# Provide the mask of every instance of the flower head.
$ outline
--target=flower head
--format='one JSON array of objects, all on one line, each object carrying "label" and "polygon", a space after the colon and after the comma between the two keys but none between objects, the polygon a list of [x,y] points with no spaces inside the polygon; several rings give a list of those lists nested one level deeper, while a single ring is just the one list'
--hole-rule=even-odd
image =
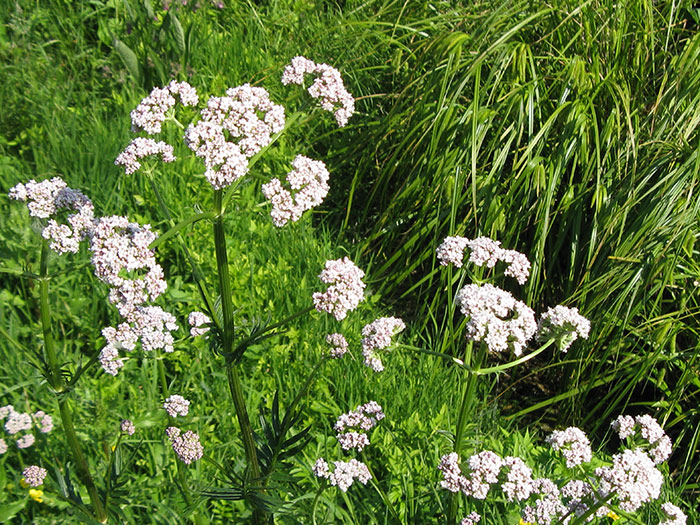
[{"label": "flower head", "polygon": [[130,436],[134,434],[135,432],[135,428],[134,424],[131,420],[127,419],[125,419],[121,421],[121,432],[125,434]]},{"label": "flower head", "polygon": [[165,431],[171,442],[173,449],[181,461],[188,465],[199,459],[203,456],[203,449],[198,434],[192,431],[187,431],[183,433],[177,427],[170,427]]},{"label": "flower head", "polygon": [[191,328],[190,331],[191,336],[194,337],[200,336],[206,334],[210,329],[208,325],[213,321],[207,315],[198,311],[194,311],[189,314],[188,318],[188,322]]},{"label": "flower head", "polygon": [[334,333],[326,335],[326,342],[332,347],[329,353],[330,357],[336,359],[341,358],[348,350],[348,342],[342,334],[338,333]]},{"label": "flower head", "polygon": [[41,467],[34,465],[26,467],[23,471],[23,479],[26,484],[32,487],[37,487],[42,485],[45,478],[47,474],[47,470]]},{"label": "flower head", "polygon": [[[10,190],[9,197],[28,202],[30,215],[38,218],[49,219],[42,232],[42,237],[50,241],[49,247],[60,254],[78,252],[80,241],[91,237],[94,226],[94,208],[92,202],[79,191],[68,188],[66,184],[62,179],[57,177],[37,183],[33,179],[25,184],[18,184]],[[65,223],[59,223],[56,219],[65,210],[74,211],[65,216]]]},{"label": "flower head", "polygon": [[550,308],[543,314],[538,323],[536,336],[538,340],[543,341],[554,339],[557,345],[562,352],[566,352],[572,343],[579,337],[587,340],[590,330],[590,322],[578,313],[578,309],[574,308],[569,308],[559,305],[553,308]]},{"label": "flower head", "polygon": [[377,352],[390,346],[392,337],[404,330],[405,326],[404,322],[400,319],[393,317],[382,317],[365,326],[362,331],[362,349],[365,360],[365,365],[371,367],[376,373],[381,371],[385,368]]},{"label": "flower head", "polygon": [[281,79],[283,85],[294,84],[303,85],[305,74],[311,74],[317,76],[307,90],[312,97],[319,100],[322,108],[327,111],[333,112],[339,127],[345,126],[355,110],[353,97],[346,89],[339,71],[326,64],[318,64],[301,56],[296,56],[284,70]]},{"label": "flower head", "polygon": [[485,342],[491,352],[502,352],[511,349],[516,356],[521,354],[527,343],[535,333],[536,325],[533,311],[524,303],[515,299],[509,292],[488,284],[481,285],[469,284],[464,287],[458,292],[457,299],[463,314],[469,318],[467,324],[467,337],[472,340]]},{"label": "flower head", "polygon": [[649,502],[658,498],[663,481],[663,476],[646,453],[642,449],[638,448],[633,450],[628,449],[619,454],[613,455],[613,466],[596,468],[595,473],[599,481],[600,492],[604,495],[613,494],[621,509],[628,512],[633,512],[639,509],[643,503]]},{"label": "flower head", "polygon": [[471,512],[467,517],[463,518],[460,524],[461,525],[475,525],[480,521],[481,517],[482,516],[475,512]]},{"label": "flower head", "polygon": [[172,146],[163,141],[156,141],[152,139],[143,137],[137,137],[117,156],[114,162],[115,165],[124,167],[126,175],[131,175],[141,168],[140,158],[160,155],[163,162],[169,163],[175,161],[174,150]]},{"label": "flower head", "polygon": [[163,404],[163,407],[166,411],[171,417],[182,416],[187,416],[189,409],[190,401],[186,399],[180,395],[172,395],[167,398]]},{"label": "flower head", "polygon": [[437,250],[437,256],[442,266],[451,264],[461,268],[463,263],[464,251],[469,248],[469,262],[478,266],[494,267],[499,260],[508,264],[504,274],[514,278],[522,285],[528,280],[531,263],[524,254],[513,250],[506,250],[500,247],[500,242],[486,237],[481,237],[471,240],[467,238],[458,236],[446,237]]},{"label": "flower head", "polygon": [[149,134],[156,134],[161,132],[162,124],[165,120],[167,111],[171,109],[176,103],[174,96],[178,95],[181,101],[184,106],[193,106],[198,104],[199,100],[196,90],[191,85],[186,82],[177,82],[173,80],[169,85],[163,88],[154,88],[148,96],[143,99],[135,109],[131,112],[132,130],[135,132],[144,131]]},{"label": "flower head", "polygon": [[361,281],[365,274],[347,257],[341,259],[326,261],[325,269],[318,275],[322,282],[330,285],[324,293],[317,292],[312,295],[315,306],[318,311],[324,311],[333,315],[338,320],[344,319],[349,311],[354,310],[364,298],[365,283]]},{"label": "flower head", "polygon": [[687,520],[687,516],[682,512],[680,508],[673,504],[668,502],[661,505],[662,510],[666,515],[668,519],[661,522],[659,525],[685,525]]},{"label": "flower head", "polygon": [[555,451],[560,451],[566,460],[566,467],[572,468],[585,462],[590,462],[592,458],[592,452],[589,439],[583,431],[576,427],[570,427],[562,431],[555,431],[546,439]]},{"label": "flower head", "polygon": [[262,192],[266,199],[270,201],[273,207],[271,214],[275,226],[279,227],[283,226],[289,221],[295,222],[300,218],[303,212],[321,204],[329,190],[328,180],[329,174],[324,163],[320,161],[316,161],[302,155],[297,155],[292,164],[293,169],[287,175],[287,182],[291,191],[284,187],[279,179],[275,178],[262,186]]},{"label": "flower head", "polygon": [[366,485],[372,477],[367,466],[354,458],[347,462],[339,461],[334,461],[334,470],[331,472],[329,465],[322,457],[316,461],[313,470],[314,474],[318,477],[324,478],[329,480],[332,486],[336,486],[345,493],[356,480]]},{"label": "flower head", "polygon": [[203,160],[206,168],[205,175],[215,189],[222,189],[246,174],[248,169],[248,159],[270,144],[273,134],[283,130],[285,123],[284,107],[273,104],[266,89],[246,84],[227,90],[224,97],[211,97],[201,112],[201,119],[196,123],[189,126],[185,134],[186,145]]}]

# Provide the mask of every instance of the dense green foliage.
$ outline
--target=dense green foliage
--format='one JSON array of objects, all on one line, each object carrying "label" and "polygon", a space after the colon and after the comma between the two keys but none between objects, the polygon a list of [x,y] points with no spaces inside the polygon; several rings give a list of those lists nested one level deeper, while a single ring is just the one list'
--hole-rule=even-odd
[{"label": "dense green foliage", "polygon": [[[175,78],[191,82],[204,97],[248,81],[266,87],[276,101],[294,107],[299,98],[277,82],[283,66],[296,54],[340,68],[359,112],[343,130],[324,117],[288,133],[255,168],[266,177],[288,168],[284,161],[300,151],[325,160],[331,172],[331,193],[321,209],[282,230],[272,226],[255,180],[243,186],[227,219],[234,307],[248,325],[287,316],[308,305],[324,260],[348,255],[368,273],[368,299],[343,326],[357,349],[363,324],[381,315],[398,315],[407,322],[406,348],[390,354],[384,374],[375,375],[357,358],[326,364],[304,407],[295,431],[311,426],[311,441],[277,481],[281,488],[291,475],[297,491],[281,493],[280,523],[394,523],[379,490],[323,491],[310,469],[317,456],[332,457],[336,448],[332,425],[338,415],[374,398],[388,414],[365,454],[378,484],[405,523],[443,523],[448,496],[438,486],[437,462],[449,449],[462,387],[460,371],[433,353],[463,357],[463,323],[454,308],[452,275],[437,265],[434,251],[446,235],[489,236],[527,254],[534,265],[529,283],[513,292],[539,312],[558,302],[577,307],[592,323],[592,335],[565,354],[548,352],[482,386],[478,414],[468,425],[466,442],[475,450],[487,447],[552,466],[556,459],[542,441],[545,431],[577,424],[610,453],[608,422],[621,413],[651,413],[662,423],[678,448],[670,462],[666,500],[694,502],[700,490],[700,361],[698,331],[700,132],[700,13],[688,2],[587,0],[467,2],[408,0],[227,0],[224,8],[202,0],[200,8],[174,1],[167,12],[154,0],[0,2],[0,203],[2,207],[0,297],[0,403],[52,413],[53,396],[37,371],[42,344],[36,285],[17,274],[37,271],[41,241],[23,206],[8,201],[6,191],[17,183],[59,175],[92,199],[100,215],[122,214],[162,232],[169,226],[145,177],[126,176],[112,161],[131,139],[128,114],[151,89]],[[214,522],[243,522],[250,514],[242,502],[200,498],[190,507],[177,487],[176,460],[165,439],[156,357],[140,353],[114,378],[92,369],[70,393],[79,435],[94,472],[104,473],[111,460],[117,464],[99,483],[111,484],[114,520],[135,523],[187,523],[194,509]],[[231,468],[229,480],[201,461],[189,468],[194,491],[231,491],[243,470],[243,452],[225,378],[203,341],[194,341],[181,328],[174,353],[164,360],[171,390],[186,392],[194,407],[188,424],[200,432],[208,454]],[[256,432],[274,409],[274,393],[285,408],[323,351],[322,339],[335,325],[315,312],[245,353],[245,392]],[[86,251],[74,257],[52,257],[54,332],[71,372],[98,352],[104,343],[99,330],[117,319],[103,286],[92,277]],[[18,483],[21,467],[32,462],[32,453],[0,457],[0,521],[15,515],[18,523],[74,523],[78,514],[61,498],[58,484],[37,504]],[[175,222],[211,205],[211,195],[197,163],[185,157],[160,169],[157,178]],[[169,281],[165,301],[184,327],[189,311],[201,308],[188,260],[175,242],[161,244],[157,254]],[[58,468],[49,475],[66,483],[64,494],[80,489],[58,430],[36,445]],[[200,223],[185,231],[185,242],[212,284],[216,267],[211,230]],[[121,418],[133,419],[140,432],[110,455]],[[494,514],[485,523],[517,523],[517,517]],[[654,523],[658,512],[654,507],[642,519]]]}]

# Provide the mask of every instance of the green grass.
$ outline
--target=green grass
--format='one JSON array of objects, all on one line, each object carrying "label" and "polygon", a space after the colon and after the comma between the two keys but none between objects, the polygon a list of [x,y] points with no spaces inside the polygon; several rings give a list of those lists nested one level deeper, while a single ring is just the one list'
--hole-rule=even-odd
[{"label": "green grass", "polygon": [[[368,272],[368,301],[343,326],[354,349],[354,359],[328,363],[312,389],[295,432],[311,425],[311,442],[285,469],[297,488],[287,493],[283,476],[277,482],[286,505],[278,523],[394,523],[386,504],[372,487],[317,493],[319,482],[309,471],[316,458],[339,455],[332,426],[337,416],[370,399],[378,400],[388,414],[365,453],[378,481],[404,523],[443,523],[449,499],[438,483],[437,462],[451,447],[464,375],[442,358],[404,348],[385,357],[386,371],[378,376],[362,365],[359,353],[361,325],[381,315],[398,315],[410,325],[402,342],[424,350],[462,356],[464,322],[454,314],[455,275],[436,265],[435,249],[446,235],[487,235],[528,254],[533,264],[531,281],[513,292],[540,312],[560,302],[577,307],[592,321],[591,339],[576,344],[567,355],[539,358],[481,386],[477,417],[468,424],[466,451],[488,448],[554,468],[554,459],[542,443],[547,431],[576,423],[611,454],[607,423],[621,413],[653,413],[676,442],[665,499],[693,502],[698,492],[700,426],[698,370],[698,127],[700,123],[700,38],[691,5],[646,0],[569,2],[325,1],[300,0],[230,1],[224,9],[182,7],[166,12],[136,1],[15,3],[0,1],[0,186],[4,195],[15,183],[59,175],[91,198],[100,215],[123,214],[165,232],[167,223],[144,176],[122,176],[112,161],[130,140],[128,113],[150,89],[173,78],[188,79],[203,95],[224,93],[225,88],[249,81],[267,87],[275,100],[294,107],[298,96],[277,82],[282,68],[297,53],[338,66],[357,101],[358,114],[340,131],[325,117],[287,135],[255,169],[266,177],[280,172],[297,152],[327,160],[333,187],[324,207],[282,231],[272,227],[256,181],[246,185],[226,223],[237,319],[277,320],[308,304],[324,261],[347,254]],[[71,394],[79,435],[94,472],[103,472],[122,417],[133,419],[139,431],[118,450],[125,485],[115,495],[119,523],[186,523],[192,511],[177,488],[175,458],[166,441],[155,355],[135,354],[117,378],[87,373]],[[164,359],[171,391],[186,393],[194,406],[186,427],[200,431],[207,452],[242,476],[244,455],[224,373],[203,341],[193,341],[181,327],[175,352]],[[0,274],[0,353],[2,357],[0,403],[49,412],[54,400],[30,353],[41,348],[37,286],[12,274]],[[294,322],[287,331],[250,349],[243,360],[245,391],[256,431],[260,409],[270,410],[277,390],[283,410],[323,350],[322,338],[337,325],[315,312]],[[100,351],[100,329],[118,320],[83,254],[51,260],[59,275],[51,285],[57,340],[71,367]],[[25,454],[0,457],[0,513],[16,510],[15,522],[73,523],[78,515],[48,489],[43,503],[31,502],[18,484],[20,468],[42,456],[60,466],[80,489],[59,428]],[[157,181],[176,221],[212,205],[198,162],[182,159],[157,173]],[[2,196],[1,266],[36,271],[40,244],[36,229],[21,206]],[[170,285],[163,302],[184,327],[188,312],[201,306],[186,257],[173,241],[157,250]],[[184,231],[184,239],[213,290],[216,266],[210,228],[200,223]],[[198,499],[195,506],[213,522],[243,522],[251,515],[244,503]],[[233,486],[200,461],[187,471],[195,491]],[[485,518],[487,523],[517,523],[501,501]],[[180,132],[170,129],[165,137],[177,143]],[[642,519],[659,521],[654,507]]]}]

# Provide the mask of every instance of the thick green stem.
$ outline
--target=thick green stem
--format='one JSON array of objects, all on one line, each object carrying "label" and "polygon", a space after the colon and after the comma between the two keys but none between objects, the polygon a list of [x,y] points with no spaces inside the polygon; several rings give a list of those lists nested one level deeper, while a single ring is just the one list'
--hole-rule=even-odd
[{"label": "thick green stem", "polygon": [[[237,364],[230,360],[233,348],[235,330],[228,258],[225,238],[223,196],[222,190],[216,190],[214,197],[215,212],[216,216],[213,222],[216,258],[223,320],[222,327],[222,352],[227,360],[226,364],[227,378],[238,421],[250,476],[252,480],[257,481],[260,477],[260,469],[252,430],[246,405]],[[255,510],[253,514],[253,522],[258,523],[264,523],[265,519],[262,511]]]},{"label": "thick green stem", "polygon": [[40,266],[40,313],[46,358],[48,362],[49,374],[49,382],[57,396],[64,434],[76,465],[78,475],[88,492],[96,520],[102,523],[107,523],[107,515],[93,479],[90,473],[88,464],[82,452],[73,423],[72,413],[68,405],[68,396],[64,389],[65,383],[61,374],[59,362],[57,358],[54,340],[51,330],[51,313],[48,295],[48,258],[49,250],[48,243],[44,241],[42,247]]}]

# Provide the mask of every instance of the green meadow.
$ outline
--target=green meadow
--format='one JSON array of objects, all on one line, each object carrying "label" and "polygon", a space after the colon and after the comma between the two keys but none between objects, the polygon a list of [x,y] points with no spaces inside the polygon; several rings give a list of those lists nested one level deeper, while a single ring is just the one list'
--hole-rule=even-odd
[{"label": "green meadow", "polygon": [[[35,431],[32,446],[16,446],[11,413],[0,410],[0,523],[474,524],[463,520],[476,511],[481,525],[580,523],[679,524],[661,506],[669,501],[687,515],[687,524],[700,523],[700,100],[700,6],[689,0],[493,0],[188,0],[0,1],[0,405],[26,415],[42,410],[53,418],[53,431]],[[47,223],[9,193],[17,185],[56,177],[93,201],[95,217],[122,216],[160,235],[150,246],[168,287],[152,302],[176,318],[171,351],[116,344],[122,366],[114,376],[100,366],[107,339],[102,329],[122,323],[108,282],[97,277],[89,238],[75,253],[57,254],[41,235]],[[248,173],[225,188],[213,188],[183,136],[209,100],[245,83],[265,90],[286,112],[286,125],[248,163]],[[556,304],[578,309],[591,328],[562,352],[560,343],[531,336],[521,350],[496,352],[472,333],[477,314],[465,314],[462,290],[471,283],[491,283],[541,315]],[[578,497],[585,510],[574,512],[573,496],[561,495],[569,510],[528,520],[524,508],[546,500],[544,489],[514,500],[503,487],[506,468],[484,498],[448,488],[439,466],[447,454],[458,453],[463,476],[476,478],[468,458],[485,450],[526,462],[534,479],[586,481],[594,491]],[[632,510],[620,487],[608,489],[596,469],[610,469],[620,451],[659,443],[641,432],[622,441],[610,424],[620,416],[653,416],[673,444],[673,453],[654,467],[664,484]],[[179,105],[155,138],[174,146],[174,162],[143,159],[143,168],[130,175],[114,161],[136,136],[129,115],[149,93],[174,81],[189,83],[200,94],[198,107]],[[281,227],[275,225],[262,186],[284,176],[298,154],[325,162],[329,189],[322,203]],[[279,82],[287,64],[297,55],[338,69],[356,110],[343,127],[301,87]],[[501,264],[482,266],[444,266],[436,254],[444,238],[488,238],[528,256],[528,282],[518,283]],[[347,257],[364,272],[363,300],[342,319],[314,307],[314,295],[329,286],[318,278],[327,262]],[[340,447],[337,418],[372,400],[382,406],[384,418],[364,429],[370,444],[355,451]],[[547,437],[571,426],[584,431],[594,458],[571,469]],[[367,367],[368,323],[391,316],[403,320],[387,348],[378,351],[384,371]],[[370,477],[343,488],[337,477],[318,475],[319,457],[340,472],[337,461],[361,460]],[[196,433],[204,453],[187,464],[166,431],[169,426]],[[194,310],[209,314],[208,335],[192,338],[187,316]],[[349,352],[331,360],[326,335],[338,332],[347,337]],[[190,401],[187,415],[169,416],[162,403],[173,394]],[[32,464],[47,470],[45,479],[34,486],[24,472]],[[123,419],[133,422],[133,434],[121,428]],[[511,310],[501,321],[523,319]]]}]

